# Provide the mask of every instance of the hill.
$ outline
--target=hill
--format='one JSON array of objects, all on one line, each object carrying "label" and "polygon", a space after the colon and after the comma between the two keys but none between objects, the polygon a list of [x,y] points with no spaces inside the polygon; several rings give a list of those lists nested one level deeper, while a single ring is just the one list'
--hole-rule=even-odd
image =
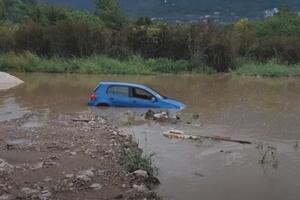
[{"label": "hill", "polygon": [[[133,0],[119,0],[121,6],[126,13],[131,16],[147,16],[168,19],[198,19],[210,15],[226,20],[230,20],[247,17],[253,19],[263,17],[265,11],[270,9],[277,8],[283,5],[287,5],[293,9],[300,10],[300,0],[183,0]],[[94,5],[92,0],[42,0],[43,2],[67,6],[81,9],[92,10]]]}]

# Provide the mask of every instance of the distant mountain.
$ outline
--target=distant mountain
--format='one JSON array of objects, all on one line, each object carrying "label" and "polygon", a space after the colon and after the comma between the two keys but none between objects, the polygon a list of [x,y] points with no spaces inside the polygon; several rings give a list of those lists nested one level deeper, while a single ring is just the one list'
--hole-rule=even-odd
[{"label": "distant mountain", "polygon": [[[232,20],[243,17],[252,18],[259,18],[263,16],[265,11],[270,9],[277,8],[283,5],[287,5],[292,8],[300,11],[300,0],[119,0],[121,6],[126,13],[127,14],[133,16],[145,16],[168,19],[183,19],[200,19],[208,15],[227,20]],[[93,10],[93,0],[40,0],[47,3],[68,6],[81,9]]]},{"label": "distant mountain", "polygon": [[78,9],[88,10],[92,10],[94,6],[93,0],[39,0],[40,2],[50,4],[60,5],[68,7],[70,7]]}]

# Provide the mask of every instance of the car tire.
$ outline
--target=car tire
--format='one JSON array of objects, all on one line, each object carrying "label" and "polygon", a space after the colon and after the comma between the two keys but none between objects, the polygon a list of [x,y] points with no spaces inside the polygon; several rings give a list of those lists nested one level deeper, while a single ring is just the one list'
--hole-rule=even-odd
[{"label": "car tire", "polygon": [[101,107],[108,107],[110,106],[106,103],[100,103],[96,106]]}]

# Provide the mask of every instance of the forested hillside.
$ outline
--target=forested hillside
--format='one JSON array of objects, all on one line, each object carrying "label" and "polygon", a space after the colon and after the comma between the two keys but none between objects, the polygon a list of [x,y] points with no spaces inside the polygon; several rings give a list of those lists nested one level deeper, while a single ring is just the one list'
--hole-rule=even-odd
[{"label": "forested hillside", "polygon": [[[209,71],[227,72],[238,68],[246,62],[254,62],[278,64],[289,65],[298,65],[300,61],[300,16],[292,9],[286,6],[281,7],[274,16],[261,20],[242,19],[226,24],[213,21],[190,23],[164,23],[153,21],[146,17],[134,18],[128,17],[119,6],[117,0],[96,0],[94,12],[90,12],[50,5],[41,4],[33,0],[0,0],[0,70],[64,72],[101,73],[153,73]],[[285,67],[289,70],[294,68]]]},{"label": "forested hillside", "polygon": [[[300,0],[119,0],[120,4],[127,15],[135,16],[139,16],[162,17],[168,19],[197,19],[202,16],[208,15],[212,15],[216,12],[220,13],[220,17],[225,20],[228,19],[230,20],[240,18],[255,18],[262,17],[265,10],[276,8],[279,8],[280,6],[287,5],[292,8],[300,11]],[[45,2],[71,6],[77,8],[92,10],[94,6],[92,0],[41,0]]]}]

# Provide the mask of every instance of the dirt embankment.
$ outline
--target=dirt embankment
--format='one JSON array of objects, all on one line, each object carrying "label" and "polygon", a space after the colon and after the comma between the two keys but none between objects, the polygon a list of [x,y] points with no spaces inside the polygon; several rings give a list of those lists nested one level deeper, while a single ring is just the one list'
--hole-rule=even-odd
[{"label": "dirt embankment", "polygon": [[148,176],[142,172],[136,174],[128,172],[125,166],[121,165],[123,152],[132,145],[136,145],[132,142],[131,137],[120,131],[102,119],[90,115],[80,116],[71,116],[63,115],[51,116],[42,122],[37,122],[38,114],[28,114],[20,119],[0,123],[0,143],[1,147],[0,156],[0,199],[66,199],[64,200],[74,199],[159,199],[156,195],[147,185],[145,180]]},{"label": "dirt embankment", "polygon": [[7,90],[18,85],[22,84],[23,82],[23,81],[9,74],[4,72],[0,72],[0,91],[3,90]]}]

